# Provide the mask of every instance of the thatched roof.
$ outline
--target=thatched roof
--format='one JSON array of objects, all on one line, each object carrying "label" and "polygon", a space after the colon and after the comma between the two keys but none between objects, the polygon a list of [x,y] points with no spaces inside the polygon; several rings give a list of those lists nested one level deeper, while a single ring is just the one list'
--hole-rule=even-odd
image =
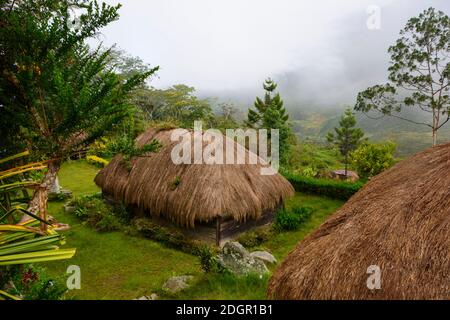
[{"label": "thatched roof", "polygon": [[[389,170],[375,177],[358,192],[339,210],[314,232],[297,245],[275,272],[270,281],[268,293],[269,297],[281,299],[450,299],[450,143],[429,149],[399,163]],[[368,273],[367,268],[372,265],[379,265],[381,273],[381,289],[369,290],[367,286]]]},{"label": "thatched roof", "polygon": [[[172,149],[178,142],[171,142],[172,130],[158,130],[150,129],[137,138],[137,145],[141,146],[155,139],[162,143],[162,147],[157,153],[149,153],[131,160],[132,167],[130,171],[124,165],[121,154],[117,156],[95,177],[95,182],[103,191],[128,204],[134,204],[146,210],[156,217],[162,216],[182,226],[194,227],[196,222],[212,222],[216,217],[229,218],[240,221],[245,221],[249,219],[258,219],[264,212],[276,209],[286,197],[290,196],[295,192],[287,180],[279,174],[271,175],[260,175],[261,164],[181,164],[175,165],[171,158]],[[247,157],[250,152],[244,148]],[[235,146],[235,152],[240,146]],[[187,134],[193,134],[190,130]]]}]

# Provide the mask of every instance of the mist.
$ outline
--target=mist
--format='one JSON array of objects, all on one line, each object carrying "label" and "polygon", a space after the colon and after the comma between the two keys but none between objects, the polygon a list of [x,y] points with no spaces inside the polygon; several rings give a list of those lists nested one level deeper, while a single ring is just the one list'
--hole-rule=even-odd
[{"label": "mist", "polygon": [[[312,2],[284,0],[280,1],[252,0],[243,1],[178,0],[127,1],[105,1],[111,4],[122,3],[120,20],[103,29],[99,40],[108,46],[115,44],[132,55],[141,57],[147,64],[160,66],[159,76],[151,81],[152,87],[163,88],[180,83],[195,87],[201,97],[217,97],[220,102],[230,100],[241,106],[249,106],[257,95],[262,95],[262,82],[268,76],[278,81],[278,88],[290,110],[303,107],[336,108],[354,104],[357,93],[369,86],[387,81],[387,69],[389,64],[388,47],[394,43],[407,20],[431,6],[449,14],[450,2],[443,0],[391,0],[375,1],[357,0],[337,1],[325,0]],[[366,23],[373,13],[370,6],[379,8],[379,28],[369,29]]]}]

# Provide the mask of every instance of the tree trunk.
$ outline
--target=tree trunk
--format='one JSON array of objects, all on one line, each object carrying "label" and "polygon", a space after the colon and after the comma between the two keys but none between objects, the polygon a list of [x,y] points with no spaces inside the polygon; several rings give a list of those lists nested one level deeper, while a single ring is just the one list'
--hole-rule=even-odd
[{"label": "tree trunk", "polygon": [[345,156],[345,179],[347,179],[348,165],[348,152]]},{"label": "tree trunk", "polygon": [[432,145],[433,147],[437,145],[437,131],[434,127],[432,130]]},{"label": "tree trunk", "polygon": [[[48,169],[41,184],[38,189],[34,192],[33,197],[30,202],[28,206],[28,211],[35,213],[39,213],[43,208],[45,211],[48,198],[48,194],[50,190],[54,187],[55,181],[57,177],[57,174],[60,168],[61,163],[60,159],[49,163],[48,164]],[[26,215],[22,216],[22,221],[30,220],[30,217]]]},{"label": "tree trunk", "polygon": [[438,121],[439,111],[433,108],[433,116],[432,133],[432,145],[433,147],[436,146],[437,142],[437,133]]}]

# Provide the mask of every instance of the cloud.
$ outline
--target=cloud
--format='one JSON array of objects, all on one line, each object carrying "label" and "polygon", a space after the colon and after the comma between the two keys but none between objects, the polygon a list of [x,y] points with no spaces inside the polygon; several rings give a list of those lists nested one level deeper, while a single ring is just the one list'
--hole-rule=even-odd
[{"label": "cloud", "polygon": [[[179,82],[194,86],[204,95],[215,95],[220,98],[239,97],[243,102],[251,101],[256,93],[260,92],[261,83],[268,75],[279,81],[279,88],[289,101],[322,105],[338,105],[352,103],[357,92],[372,84],[385,81],[388,64],[387,48],[398,36],[399,31],[409,17],[416,15],[428,7],[433,6],[448,13],[450,6],[447,0],[376,0],[372,1],[360,0],[337,1],[333,0],[301,1],[291,0],[215,0],[135,0],[123,2],[120,19],[104,29],[102,39],[108,46],[116,43],[119,47],[153,65],[160,65],[159,79],[153,80],[152,85],[159,87],[166,87]],[[369,16],[366,11],[369,5],[380,6],[381,30],[369,30],[365,24]],[[118,1],[105,1],[114,4]]]}]

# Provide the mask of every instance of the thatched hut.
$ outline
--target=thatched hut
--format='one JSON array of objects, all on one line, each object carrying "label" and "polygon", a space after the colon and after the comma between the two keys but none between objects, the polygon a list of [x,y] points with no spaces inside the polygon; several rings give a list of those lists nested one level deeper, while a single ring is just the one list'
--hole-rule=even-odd
[{"label": "thatched hut", "polygon": [[[161,223],[180,226],[181,230],[197,238],[214,240],[218,244],[223,240],[233,237],[251,227],[268,223],[272,220],[274,212],[281,206],[286,198],[295,192],[289,182],[279,174],[271,175],[261,175],[260,169],[265,165],[262,160],[255,164],[175,164],[171,157],[172,150],[178,142],[171,141],[172,130],[160,130],[150,129],[137,138],[137,145],[142,146],[156,139],[162,146],[158,152],[150,153],[131,159],[131,166],[125,164],[121,155],[117,155],[108,165],[99,172],[94,181],[101,188],[105,197],[123,202],[132,207],[140,214],[148,216]],[[243,149],[247,159],[251,152],[235,143],[234,152]],[[189,131],[185,134],[194,135],[193,131]],[[229,138],[222,136],[224,140]]]},{"label": "thatched hut", "polygon": [[[450,143],[429,149],[398,163],[394,167],[375,177],[356,194],[339,210],[314,232],[297,245],[275,272],[270,281],[268,293],[270,298],[285,299],[450,299]],[[372,276],[378,276],[380,287],[373,286],[375,278]]]}]

